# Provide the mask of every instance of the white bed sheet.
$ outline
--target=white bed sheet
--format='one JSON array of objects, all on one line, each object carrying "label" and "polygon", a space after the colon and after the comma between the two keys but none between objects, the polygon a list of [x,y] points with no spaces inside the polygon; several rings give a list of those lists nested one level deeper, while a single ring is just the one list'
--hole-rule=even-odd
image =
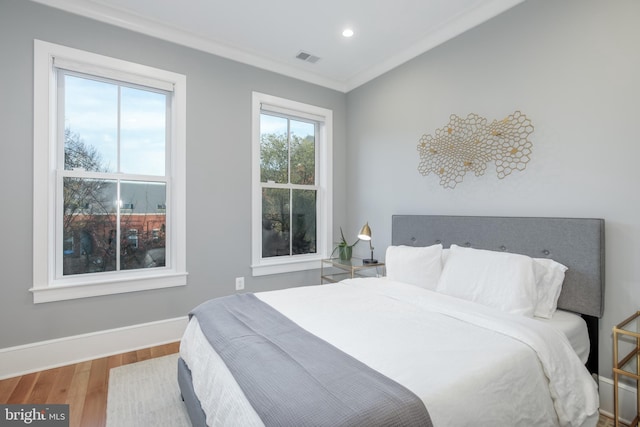
[{"label": "white bed sheet", "polygon": [[585,321],[580,315],[566,311],[558,310],[553,315],[551,319],[535,318],[535,319],[547,324],[564,333],[568,340],[583,364],[586,364],[590,350],[590,341],[587,326]]},{"label": "white bed sheet", "polygon": [[[523,323],[532,322],[547,336],[535,338],[528,331],[516,339],[505,335],[510,327],[498,326],[498,331],[489,329],[490,325],[500,321],[500,316],[474,303],[467,302],[409,285],[382,279],[348,280],[338,284],[305,287],[255,294],[262,300],[275,308],[304,328],[408,388],[424,401],[435,427],[476,426],[481,425],[504,426],[596,426],[598,398],[595,384],[563,335],[539,322],[523,318]],[[183,339],[180,352],[192,372],[194,387],[206,414],[208,425],[258,425],[262,424],[221,360],[209,345],[196,323],[191,321]],[[557,348],[532,349],[530,341],[556,342]],[[555,362],[555,353],[573,354],[574,360]],[[471,324],[471,320],[480,322],[481,326]],[[545,371],[553,379],[549,383]],[[555,409],[559,409],[561,422]]]}]

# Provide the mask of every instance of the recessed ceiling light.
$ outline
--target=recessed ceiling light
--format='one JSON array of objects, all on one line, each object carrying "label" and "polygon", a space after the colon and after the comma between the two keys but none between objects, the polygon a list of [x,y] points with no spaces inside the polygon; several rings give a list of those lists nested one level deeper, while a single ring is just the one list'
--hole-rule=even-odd
[{"label": "recessed ceiling light", "polygon": [[354,31],[352,29],[348,28],[344,30],[343,29],[342,35],[347,38],[352,37],[354,35]]}]

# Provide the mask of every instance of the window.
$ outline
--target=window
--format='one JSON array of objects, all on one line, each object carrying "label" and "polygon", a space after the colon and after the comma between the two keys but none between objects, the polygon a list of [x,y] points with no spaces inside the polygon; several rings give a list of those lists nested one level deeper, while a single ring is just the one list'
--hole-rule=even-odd
[{"label": "window", "polygon": [[252,157],[253,181],[252,204],[252,266],[254,275],[263,275],[314,268],[319,268],[321,258],[326,257],[330,244],[331,216],[331,163],[332,141],[332,114],[330,110],[259,93],[253,93],[253,143]]},{"label": "window", "polygon": [[178,74],[36,40],[34,62],[34,281],[32,289],[36,303],[182,285],[186,284],[185,257],[185,116],[186,78]]}]

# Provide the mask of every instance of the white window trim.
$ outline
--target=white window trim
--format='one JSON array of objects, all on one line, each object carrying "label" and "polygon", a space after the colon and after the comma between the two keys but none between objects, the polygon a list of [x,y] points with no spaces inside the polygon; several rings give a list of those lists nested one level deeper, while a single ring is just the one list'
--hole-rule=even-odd
[{"label": "white window trim", "polygon": [[[253,276],[259,276],[320,268],[321,259],[327,258],[331,249],[332,229],[332,187],[333,131],[332,110],[257,92],[252,92],[252,262],[251,266]],[[313,254],[281,257],[262,258],[262,193],[260,183],[260,121],[261,107],[264,103],[273,112],[279,107],[296,116],[312,118],[320,121],[320,138],[317,144],[318,150],[318,190],[317,201],[319,209],[317,213],[317,253]]]},{"label": "white window trim", "polygon": [[[186,285],[187,281],[186,260],[186,76],[179,74],[34,39],[34,166],[33,211],[33,287],[29,290],[33,293],[34,303],[40,303]],[[128,75],[142,81],[160,81],[170,84],[173,88],[171,112],[172,118],[169,173],[171,177],[171,188],[166,188],[170,197],[171,227],[169,228],[171,249],[166,252],[170,258],[168,268],[150,269],[98,274],[87,274],[61,279],[55,279],[55,237],[56,141],[57,123],[53,113],[56,107],[56,77],[53,66],[54,58],[95,67],[113,75]]]}]

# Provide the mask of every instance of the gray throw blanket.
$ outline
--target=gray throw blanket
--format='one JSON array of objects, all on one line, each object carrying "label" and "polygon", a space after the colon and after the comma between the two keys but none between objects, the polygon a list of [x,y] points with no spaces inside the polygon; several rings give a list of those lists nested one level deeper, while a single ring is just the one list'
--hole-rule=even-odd
[{"label": "gray throw blanket", "polygon": [[296,427],[309,426],[432,426],[429,415],[422,401],[408,389],[365,365],[302,328],[252,294],[241,294],[210,300],[195,308],[189,315],[195,315],[207,339],[226,364],[249,401],[266,426]]}]

